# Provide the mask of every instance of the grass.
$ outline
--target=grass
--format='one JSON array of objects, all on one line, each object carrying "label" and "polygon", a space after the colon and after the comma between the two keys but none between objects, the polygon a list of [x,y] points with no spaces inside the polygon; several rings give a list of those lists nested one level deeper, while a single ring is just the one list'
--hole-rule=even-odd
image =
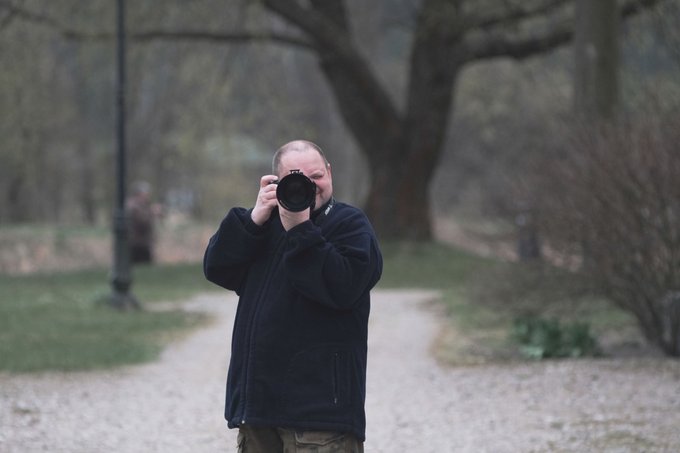
[{"label": "grass", "polygon": [[505,316],[483,304],[476,303],[472,288],[478,278],[497,265],[497,261],[476,256],[440,243],[413,243],[409,244],[383,244],[383,253],[385,260],[383,277],[379,285],[383,288],[403,288],[416,287],[437,289],[441,291],[441,304],[447,315],[447,321],[436,340],[434,352],[440,361],[453,365],[471,364],[486,360],[484,357],[506,355],[508,344],[506,329],[510,326]]},{"label": "grass", "polygon": [[[438,339],[436,353],[441,360],[453,364],[468,364],[515,357],[517,348],[508,338],[515,317],[525,314],[549,315],[561,319],[576,319],[590,323],[595,333],[630,328],[632,323],[629,316],[598,299],[562,293],[560,288],[580,286],[564,283],[570,276],[559,271],[548,273],[538,268],[481,258],[441,244],[433,243],[383,243],[384,273],[378,288],[433,288],[441,291],[441,302],[448,316],[446,325]],[[155,359],[169,339],[188,331],[206,321],[206,317],[177,310],[129,312],[119,312],[93,302],[110,293],[107,270],[87,270],[13,277],[0,275],[0,370],[15,372],[32,372],[48,370],[89,370],[144,362]],[[161,301],[182,301],[197,293],[217,289],[204,279],[200,264],[141,266],[134,270],[133,294],[147,307]]]},{"label": "grass", "polygon": [[[105,368],[148,361],[157,357],[167,340],[206,321],[206,316],[175,310],[161,311],[119,312],[96,302],[110,293],[107,270],[84,270],[82,271],[12,277],[0,275],[0,370],[15,372],[32,372],[48,370],[61,370],[66,371]],[[140,267],[134,271],[133,292],[146,307],[160,301],[179,301],[199,292],[215,289],[203,279],[200,265],[185,265]]]},{"label": "grass", "polygon": [[578,321],[587,323],[596,337],[614,332],[635,332],[635,326],[631,316],[592,294],[585,284],[566,271],[539,265],[500,262],[496,260],[478,257],[442,244],[383,244],[385,266],[380,287],[387,288],[418,287],[439,289],[441,293],[441,304],[448,316],[445,326],[436,341],[435,355],[443,362],[455,365],[477,364],[492,361],[520,359],[519,349],[510,336],[515,319],[527,316],[537,316],[569,322]]},{"label": "grass", "polygon": [[36,224],[29,223],[23,224],[2,225],[0,229],[0,238],[7,240],[16,240],[25,241],[39,239],[48,237],[52,237],[56,240],[74,237],[78,238],[87,237],[96,237],[107,238],[110,234],[110,228],[104,225],[100,226],[78,225],[64,225]]},{"label": "grass", "polygon": [[380,286],[392,288],[411,288],[415,287],[443,289],[460,287],[470,275],[490,264],[489,260],[472,255],[439,243],[389,243],[381,245],[384,259],[384,268]]}]

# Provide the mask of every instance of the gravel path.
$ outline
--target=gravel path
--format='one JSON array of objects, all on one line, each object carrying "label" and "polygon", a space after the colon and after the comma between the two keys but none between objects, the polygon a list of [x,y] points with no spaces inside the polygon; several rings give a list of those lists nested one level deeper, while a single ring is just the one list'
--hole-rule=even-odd
[{"label": "gravel path", "polygon": [[[374,291],[370,330],[366,453],[439,452],[680,452],[680,362],[662,359],[628,359],[582,360],[453,368],[442,368],[430,357],[429,348],[441,322],[428,302],[437,296],[433,291]],[[227,429],[222,416],[228,345],[236,302],[231,296],[210,294],[198,297],[187,303],[187,309],[207,311],[217,314],[215,323],[168,347],[159,362],[104,372],[28,375],[0,375],[0,453],[60,452],[83,453],[114,451],[119,453],[186,452],[234,452],[236,431]]]}]

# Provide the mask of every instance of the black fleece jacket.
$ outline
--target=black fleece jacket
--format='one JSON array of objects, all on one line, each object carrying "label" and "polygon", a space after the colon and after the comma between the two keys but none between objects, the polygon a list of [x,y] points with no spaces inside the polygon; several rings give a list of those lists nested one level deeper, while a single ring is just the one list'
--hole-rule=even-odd
[{"label": "black fleece jacket", "polygon": [[235,208],[229,212],[210,241],[204,257],[204,272],[207,280],[239,294],[239,300],[233,332],[231,356],[227,384],[225,416],[231,429],[245,423],[305,430],[324,430],[350,432],[365,440],[365,398],[368,322],[370,307],[370,291],[381,277],[382,259],[375,233],[365,215],[357,208],[336,201],[326,215],[326,205],[313,213],[312,219],[285,232],[275,208],[269,221],[262,226],[252,223],[249,209]]}]

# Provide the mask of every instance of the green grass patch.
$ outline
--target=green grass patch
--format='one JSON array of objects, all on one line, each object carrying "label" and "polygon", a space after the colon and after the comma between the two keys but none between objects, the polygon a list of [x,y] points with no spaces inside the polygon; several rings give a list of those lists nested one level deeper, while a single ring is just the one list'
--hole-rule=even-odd
[{"label": "green grass patch", "polygon": [[415,288],[413,287],[442,289],[453,288],[460,288],[471,274],[488,266],[494,262],[470,254],[440,243],[387,243],[381,245],[384,261],[384,268],[379,287],[394,288]]},{"label": "green grass patch", "polygon": [[[94,270],[22,276],[0,276],[0,370],[15,372],[31,372],[49,370],[84,370],[109,367],[148,361],[156,358],[167,340],[207,321],[207,316],[175,310],[153,311],[149,310],[120,312],[97,302],[110,293],[108,270]],[[134,269],[132,291],[145,307],[151,308],[155,302],[181,301],[199,292],[216,289],[203,278],[200,264],[138,267]]]}]

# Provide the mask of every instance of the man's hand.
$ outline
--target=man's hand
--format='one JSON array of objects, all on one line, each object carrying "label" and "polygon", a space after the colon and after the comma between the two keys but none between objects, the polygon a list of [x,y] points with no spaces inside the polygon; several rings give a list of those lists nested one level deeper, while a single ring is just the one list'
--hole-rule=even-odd
[{"label": "man's hand", "polygon": [[260,181],[260,188],[255,205],[251,213],[251,218],[256,225],[261,226],[270,218],[273,208],[278,205],[276,194],[277,185],[271,183],[279,179],[274,175],[264,175]]},{"label": "man's hand", "polygon": [[296,226],[310,219],[310,207],[303,211],[295,212],[289,211],[279,205],[279,214],[281,222],[285,230],[287,231]]}]

